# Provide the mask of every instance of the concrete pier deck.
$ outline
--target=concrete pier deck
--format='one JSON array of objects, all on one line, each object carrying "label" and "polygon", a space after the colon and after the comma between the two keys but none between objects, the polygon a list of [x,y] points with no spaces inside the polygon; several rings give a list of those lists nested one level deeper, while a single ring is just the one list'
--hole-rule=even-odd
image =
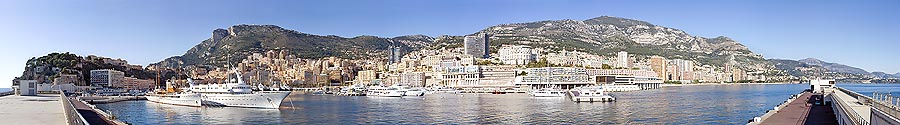
[{"label": "concrete pier deck", "polygon": [[[101,115],[94,111],[92,107],[87,104],[80,101],[73,101],[73,105],[77,112],[82,115],[87,122],[92,125],[105,125],[116,124],[112,121],[107,119],[104,119],[104,116]],[[76,100],[75,97],[69,97],[70,100]]]},{"label": "concrete pier deck", "polygon": [[[858,114],[862,119],[866,121],[870,121],[871,112],[871,108],[870,106],[861,104],[859,99],[843,92],[835,92],[831,95],[837,97],[844,101],[839,103],[844,104],[846,105],[852,109],[850,113],[849,111],[848,114]],[[837,101],[839,100],[834,100]]]},{"label": "concrete pier deck", "polygon": [[759,124],[764,125],[785,125],[794,124],[798,125],[802,124],[821,125],[838,125],[837,120],[832,109],[831,105],[815,105],[815,98],[825,99],[820,95],[815,95],[809,92],[805,92],[800,96],[796,99],[789,103],[783,108],[779,110],[772,116],[764,120]]},{"label": "concrete pier deck", "polygon": [[43,94],[36,96],[6,96],[0,97],[0,124],[19,125],[65,125],[66,123],[65,111],[62,104],[59,94]]}]

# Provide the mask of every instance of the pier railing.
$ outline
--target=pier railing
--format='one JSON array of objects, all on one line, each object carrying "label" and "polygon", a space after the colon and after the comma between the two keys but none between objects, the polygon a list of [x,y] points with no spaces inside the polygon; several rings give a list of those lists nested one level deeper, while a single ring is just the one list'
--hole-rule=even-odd
[{"label": "pier railing", "polygon": [[7,92],[0,92],[0,97],[11,95],[14,95],[15,93],[15,91],[9,91]]},{"label": "pier railing", "polygon": [[892,96],[892,95],[888,93],[888,94],[879,93],[875,92],[874,94],[873,92],[873,100],[872,100],[870,105],[874,108],[881,111],[890,116],[894,118],[900,118],[900,98]]},{"label": "pier railing", "polygon": [[65,112],[67,123],[69,125],[89,125],[89,124],[75,108],[70,99],[64,92],[60,92],[60,100],[63,104],[63,105]]},{"label": "pier railing", "polygon": [[[834,111],[837,113],[839,112],[845,114],[843,115],[848,116],[851,121],[852,122],[856,125],[868,125],[871,123],[865,119],[867,118],[862,117],[860,114],[853,111],[852,107],[848,106],[843,99],[839,96],[835,95],[831,95],[831,96],[834,100],[833,99],[834,105],[838,108],[834,110],[841,110],[839,111]],[[859,102],[863,102],[862,99],[859,99],[859,97],[856,98],[860,100],[861,101]],[[853,96],[855,95],[847,93],[849,94],[847,95]],[[847,92],[845,91],[841,90],[845,93]],[[860,97],[864,97],[866,96],[862,96]],[[843,88],[838,88],[841,89]]]},{"label": "pier railing", "polygon": [[872,98],[853,91],[847,90],[843,88],[838,87],[834,87],[837,89],[846,94],[850,95],[852,97],[856,98],[861,104],[866,105],[870,105],[871,101],[873,100]]}]

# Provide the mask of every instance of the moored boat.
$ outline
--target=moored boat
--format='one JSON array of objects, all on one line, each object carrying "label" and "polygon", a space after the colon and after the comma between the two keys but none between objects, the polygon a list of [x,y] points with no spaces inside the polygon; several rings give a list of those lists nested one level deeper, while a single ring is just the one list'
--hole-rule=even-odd
[{"label": "moored boat", "polygon": [[236,77],[232,82],[221,84],[209,84],[192,86],[191,90],[200,94],[203,105],[216,106],[244,107],[255,108],[279,108],[282,103],[281,103],[292,91],[254,91],[252,86],[245,83],[241,78],[241,74],[236,71],[234,71]]},{"label": "moored boat", "polygon": [[386,97],[402,97],[405,92],[396,88],[391,87],[375,86],[371,86],[373,87],[369,87],[366,94],[367,96]]},{"label": "moored boat", "polygon": [[193,106],[197,107],[202,106],[200,95],[197,93],[152,93],[145,96],[147,100],[152,102],[166,104],[176,105],[189,106]]},{"label": "moored boat", "polygon": [[144,97],[149,101],[157,103],[176,105],[189,106],[198,106],[196,107],[202,106],[200,95],[199,93],[195,93],[188,90],[184,91],[186,89],[176,89],[171,82],[167,82],[167,86],[166,90],[157,89],[157,91],[150,92]]},{"label": "moored boat", "polygon": [[569,96],[572,101],[579,102],[608,102],[615,101],[615,98],[607,94],[602,86],[582,86],[584,87],[579,87],[569,90],[567,95]]}]

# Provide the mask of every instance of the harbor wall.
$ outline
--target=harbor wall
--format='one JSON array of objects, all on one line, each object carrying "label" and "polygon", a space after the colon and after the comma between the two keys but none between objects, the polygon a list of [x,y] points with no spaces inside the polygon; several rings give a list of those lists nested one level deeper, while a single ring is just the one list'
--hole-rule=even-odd
[{"label": "harbor wall", "polygon": [[882,111],[875,108],[872,108],[871,115],[871,125],[900,125],[900,120],[897,119],[890,116],[886,113]]},{"label": "harbor wall", "polygon": [[61,102],[63,107],[64,107],[66,118],[65,116],[68,125],[82,125],[89,124],[75,108],[68,96],[67,97],[64,93],[60,93],[60,102]]}]

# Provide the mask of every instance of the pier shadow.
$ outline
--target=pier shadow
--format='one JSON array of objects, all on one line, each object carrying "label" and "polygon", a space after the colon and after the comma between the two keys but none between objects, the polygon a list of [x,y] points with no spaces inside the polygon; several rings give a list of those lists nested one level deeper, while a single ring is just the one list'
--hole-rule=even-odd
[{"label": "pier shadow", "polygon": [[806,103],[807,103],[807,106],[810,106],[807,112],[806,118],[803,123],[805,125],[838,125],[836,117],[832,109],[832,105],[829,103],[825,103],[823,95],[819,94],[815,94],[810,96]]}]

